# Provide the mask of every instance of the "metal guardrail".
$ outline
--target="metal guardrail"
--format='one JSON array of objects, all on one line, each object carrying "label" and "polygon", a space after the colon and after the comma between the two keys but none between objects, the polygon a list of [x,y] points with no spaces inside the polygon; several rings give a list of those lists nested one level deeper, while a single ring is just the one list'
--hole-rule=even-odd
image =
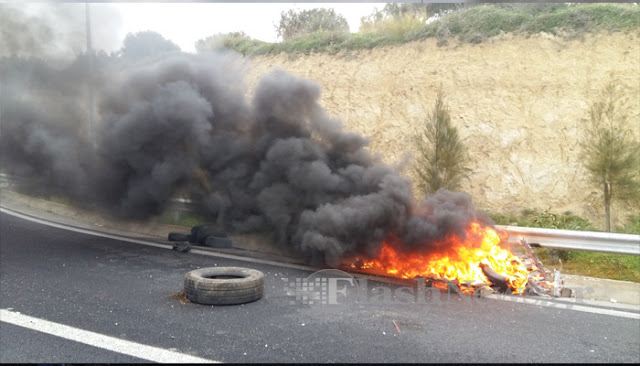
[{"label": "metal guardrail", "polygon": [[508,226],[496,226],[506,231],[509,235],[509,243],[518,244],[523,239],[530,244],[538,244],[543,247],[548,248],[590,251],[611,253],[637,255],[640,255],[640,235],[598,232],[549,229]]},{"label": "metal guardrail", "polygon": [[[508,242],[512,244],[519,244],[523,239],[530,244],[536,244],[546,248],[590,251],[621,254],[640,255],[640,235],[597,232],[577,231],[522,227],[497,225],[497,227],[506,231],[509,236]],[[179,198],[170,200],[170,208],[177,211],[192,211],[194,203],[188,199]],[[24,179],[5,174],[0,174],[0,182],[9,183],[9,184],[21,181]]]}]

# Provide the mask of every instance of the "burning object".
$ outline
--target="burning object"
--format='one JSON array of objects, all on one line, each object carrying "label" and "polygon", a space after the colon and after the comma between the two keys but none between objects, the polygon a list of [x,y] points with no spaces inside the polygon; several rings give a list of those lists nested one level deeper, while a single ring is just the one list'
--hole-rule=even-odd
[{"label": "burning object", "polygon": [[[490,218],[476,211],[468,194],[439,190],[417,204],[410,180],[369,150],[369,138],[344,130],[341,122],[329,116],[320,103],[321,85],[278,69],[262,77],[250,94],[244,80],[247,62],[235,54],[208,54],[172,55],[141,67],[127,67],[114,78],[107,63],[93,83],[97,103],[95,139],[82,133],[86,120],[85,105],[78,102],[83,91],[75,88],[84,78],[80,60],[60,70],[46,66],[47,62],[16,62],[15,69],[26,77],[36,70],[48,82],[6,89],[0,98],[3,105],[0,144],[0,164],[5,172],[32,178],[44,191],[94,203],[98,208],[120,218],[145,219],[161,213],[177,191],[186,192],[191,200],[199,203],[198,212],[225,231],[236,233],[269,233],[273,241],[298,253],[309,264],[321,267],[337,267],[349,256],[363,257],[360,269],[402,278],[424,277],[442,281],[456,281],[470,291],[481,286],[496,286],[519,294],[525,290],[531,271],[516,257],[500,246]],[[175,233],[169,236],[178,251],[187,251],[191,244],[227,248],[233,245],[229,238],[203,227],[188,233]],[[19,98],[25,90],[36,97],[28,102]],[[503,277],[489,279],[488,268]],[[487,263],[484,271],[479,265],[485,258]],[[66,98],[49,98],[55,94]]]},{"label": "burning object", "polygon": [[447,290],[454,286],[463,293],[471,295],[489,292],[549,296],[553,290],[554,295],[560,284],[557,279],[552,283],[549,279],[549,275],[526,242],[520,242],[528,254],[519,257],[513,254],[509,248],[503,248],[502,243],[506,242],[506,237],[501,237],[495,229],[473,221],[462,235],[450,234],[444,237],[438,247],[446,247],[446,250],[422,253],[414,252],[405,253],[397,249],[393,239],[384,242],[380,254],[374,259],[357,258],[349,267],[356,271],[406,279],[425,278],[428,286]]}]

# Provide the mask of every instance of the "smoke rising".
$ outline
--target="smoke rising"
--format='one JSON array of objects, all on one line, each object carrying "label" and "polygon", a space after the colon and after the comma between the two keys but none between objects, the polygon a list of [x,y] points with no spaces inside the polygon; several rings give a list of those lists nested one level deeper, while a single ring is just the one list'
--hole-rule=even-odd
[{"label": "smoke rising", "polygon": [[276,70],[262,78],[250,97],[244,84],[247,62],[235,54],[220,53],[203,55],[176,54],[152,63],[117,71],[105,61],[94,79],[97,103],[97,135],[95,143],[88,138],[86,96],[86,64],[81,57],[61,70],[35,60],[26,63],[4,62],[0,73],[12,80],[0,93],[1,122],[0,151],[3,172],[37,179],[38,189],[90,202],[115,216],[134,219],[143,219],[160,213],[169,199],[180,190],[187,191],[203,212],[224,228],[236,232],[263,232],[271,234],[278,244],[295,248],[310,264],[337,266],[345,255],[376,256],[384,240],[390,239],[399,250],[412,251],[442,250],[440,239],[452,232],[464,235],[464,227],[472,220],[490,222],[489,218],[475,211],[468,195],[441,190],[417,205],[414,201],[411,182],[367,151],[368,138],[344,131],[340,121],[329,117],[319,103],[322,88],[313,81],[295,76],[283,70]]}]

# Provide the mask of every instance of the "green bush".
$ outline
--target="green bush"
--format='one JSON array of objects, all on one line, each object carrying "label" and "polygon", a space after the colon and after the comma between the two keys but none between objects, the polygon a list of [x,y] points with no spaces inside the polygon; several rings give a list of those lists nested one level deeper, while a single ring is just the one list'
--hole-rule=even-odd
[{"label": "green bush", "polygon": [[489,214],[496,224],[503,225],[513,225],[527,227],[547,228],[565,230],[591,231],[595,230],[594,226],[588,220],[574,214],[569,211],[559,214],[554,213],[549,209],[542,211],[531,209],[523,209],[519,215],[496,213]]},{"label": "green bush", "polygon": [[368,33],[400,40],[404,38],[406,34],[410,34],[423,27],[424,27],[424,22],[417,18],[411,15],[406,14],[379,20],[380,21],[372,22],[362,23],[360,30],[361,33]]},{"label": "green bush", "polygon": [[117,53],[121,58],[129,62],[138,62],[159,57],[171,53],[180,52],[180,47],[171,41],[164,38],[161,34],[151,31],[141,31],[143,32],[132,33],[128,33],[123,42],[123,45]]},{"label": "green bush", "polygon": [[[524,209],[519,216],[514,215],[494,214],[490,214],[491,218],[498,224],[503,225],[511,225],[516,224],[516,226],[545,228],[567,230],[591,231],[595,229],[589,221],[581,217],[575,215],[568,211],[560,215],[554,213],[547,209],[541,212],[536,210],[528,209]],[[543,261],[554,263],[560,263],[558,259],[562,259],[562,262],[566,262],[575,256],[575,251],[568,250],[546,249],[542,248],[537,250],[537,254],[544,258]]]},{"label": "green bush", "polygon": [[200,53],[213,50],[224,49],[230,49],[245,55],[254,53],[262,47],[268,44],[268,43],[252,39],[243,32],[232,32],[228,33],[220,33],[200,40],[196,42],[196,50]]},{"label": "green bush", "polygon": [[315,32],[322,31],[333,33],[348,33],[349,27],[345,18],[333,9],[316,8],[316,9],[297,11],[291,10],[281,13],[280,22],[275,26],[278,37],[281,37],[285,42],[303,36],[315,33]]}]

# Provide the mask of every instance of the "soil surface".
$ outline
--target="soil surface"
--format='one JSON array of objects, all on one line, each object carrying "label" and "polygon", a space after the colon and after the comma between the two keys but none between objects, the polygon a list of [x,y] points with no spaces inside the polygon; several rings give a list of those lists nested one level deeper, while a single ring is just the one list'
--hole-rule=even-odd
[{"label": "soil surface", "polygon": [[[402,174],[412,177],[413,150],[412,135],[433,106],[437,88],[442,86],[455,125],[469,150],[471,174],[461,190],[470,193],[477,207],[484,210],[517,213],[524,208],[551,209],[555,214],[569,211],[587,218],[599,227],[604,222],[601,190],[589,184],[581,162],[579,140],[588,117],[589,105],[603,86],[613,77],[627,89],[630,107],[629,120],[636,136],[640,138],[640,36],[637,32],[588,35],[573,40],[543,33],[527,38],[505,34],[480,44],[464,44],[453,42],[440,48],[433,39],[360,51],[346,51],[336,55],[318,54],[293,56],[287,54],[253,57],[248,83],[253,86],[260,77],[279,67],[319,83],[323,90],[321,103],[332,117],[342,120],[346,129],[371,137],[370,150],[380,153],[384,162],[406,166]],[[638,208],[615,206],[612,225],[620,224],[627,214],[638,213]]]}]

